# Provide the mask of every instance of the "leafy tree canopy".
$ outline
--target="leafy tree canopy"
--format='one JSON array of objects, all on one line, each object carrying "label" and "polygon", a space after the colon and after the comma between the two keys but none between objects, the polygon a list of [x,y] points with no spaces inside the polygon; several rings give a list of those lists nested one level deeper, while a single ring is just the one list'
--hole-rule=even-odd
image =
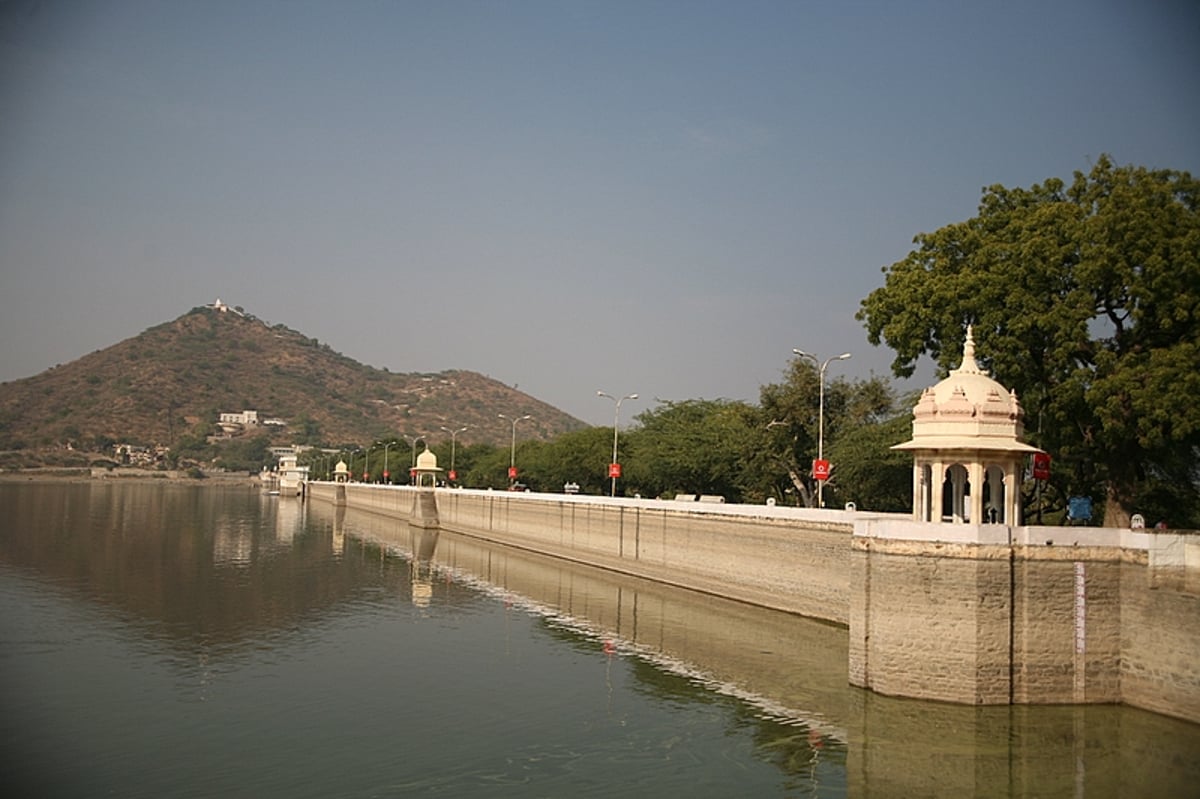
[{"label": "leafy tree canopy", "polygon": [[640,427],[627,434],[628,447],[624,449],[630,464],[625,477],[625,487],[647,496],[671,497],[677,494],[717,494],[735,502],[741,496],[738,478],[744,468],[756,419],[753,408],[740,401],[700,399],[668,402],[634,416]]},{"label": "leafy tree canopy", "polygon": [[1026,408],[1032,441],[1056,456],[1069,492],[1103,492],[1106,525],[1126,525],[1132,512],[1155,513],[1146,503],[1156,496],[1186,494],[1184,507],[1171,511],[1195,524],[1200,516],[1197,464],[1200,451],[1200,229],[1200,185],[1186,172],[1118,165],[1104,155],[1087,175],[1077,171],[1070,185],[1053,178],[1027,189],[996,185],[985,189],[976,217],[915,237],[916,248],[903,260],[885,268],[886,283],[863,300],[858,314],[873,344],[885,343],[897,353],[892,368],[897,375],[910,376],[919,357],[928,353],[944,372],[958,363],[966,324],[973,324],[979,360],[1002,383],[1016,390]]},{"label": "leafy tree canopy", "polygon": [[[854,501],[861,507],[876,510],[903,510],[910,501],[911,489],[906,489],[899,502],[883,501],[879,483],[911,482],[911,459],[888,448],[906,439],[911,430],[911,402],[901,409],[887,380],[874,376],[859,380],[848,380],[841,376],[830,379],[827,372],[824,394],[824,454],[834,467],[822,493],[827,508]],[[812,476],[811,461],[818,456],[821,433],[821,391],[819,366],[805,356],[792,359],[783,383],[767,384],[760,389],[759,445],[752,457],[746,480],[758,480],[757,485],[747,485],[746,495],[753,497],[795,493],[802,505],[815,506],[818,486]],[[854,444],[840,444],[843,438],[853,439]]]}]

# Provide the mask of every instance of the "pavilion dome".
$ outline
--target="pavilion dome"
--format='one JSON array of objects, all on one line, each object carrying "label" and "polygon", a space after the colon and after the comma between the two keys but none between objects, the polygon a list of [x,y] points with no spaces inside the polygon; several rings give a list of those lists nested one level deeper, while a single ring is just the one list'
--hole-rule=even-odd
[{"label": "pavilion dome", "polygon": [[437,458],[435,454],[427,448],[417,457],[416,466],[417,471],[424,472],[432,472],[441,471],[437,465]]},{"label": "pavilion dome", "polygon": [[894,449],[963,449],[976,450],[1037,451],[1035,447],[1021,443],[1024,414],[1015,393],[1007,389],[979,367],[976,361],[972,330],[968,326],[961,365],[936,385],[925,389],[913,412],[913,439]]}]

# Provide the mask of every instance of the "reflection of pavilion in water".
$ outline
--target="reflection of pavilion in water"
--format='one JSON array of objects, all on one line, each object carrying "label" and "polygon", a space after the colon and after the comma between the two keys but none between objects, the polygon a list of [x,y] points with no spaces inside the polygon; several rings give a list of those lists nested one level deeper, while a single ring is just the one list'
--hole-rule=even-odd
[{"label": "reflection of pavilion in water", "polygon": [[389,593],[408,594],[408,570],[395,563],[384,571],[357,560],[331,557],[339,545],[327,526],[309,522],[306,507],[294,499],[283,502],[244,487],[198,487],[167,484],[97,485],[84,483],[21,486],[4,509],[5,534],[0,537],[0,562],[46,576],[99,604],[119,607],[183,650],[230,651],[261,638],[263,630],[293,631],[305,619],[326,613],[370,583],[382,584]]},{"label": "reflection of pavilion in water", "polygon": [[[412,602],[419,607],[450,605],[481,595],[543,619],[551,633],[578,646],[593,643],[597,657],[626,659],[632,674],[654,691],[671,692],[674,678],[744,702],[749,725],[761,724],[762,746],[790,773],[816,778],[820,769],[844,766],[850,795],[1020,796],[1020,785],[1076,784],[1084,773],[1090,796],[1136,795],[1136,790],[1093,788],[1108,785],[1131,789],[1148,775],[1191,773],[1170,760],[1179,753],[1140,744],[1185,729],[1180,722],[1111,704],[1043,707],[976,706],[895,698],[848,686],[848,629],[487,542],[443,530],[416,529],[386,516],[350,509],[345,517],[350,548],[378,549],[378,558],[393,554],[407,559]],[[954,756],[947,757],[947,732],[954,739]],[[318,502],[313,513],[333,512]],[[1119,729],[1120,746],[1109,739]]]},{"label": "reflection of pavilion in water", "polygon": [[822,737],[845,742],[847,630],[836,626],[544,556],[494,545],[450,532],[417,527],[373,513],[333,508],[316,502],[311,514],[343,514],[348,538],[370,540],[387,552],[408,559],[411,600],[419,608],[459,600],[463,586],[597,641],[598,652],[630,654],[695,683],[747,701],[766,716],[804,725]]},{"label": "reflection of pavilion in water", "polygon": [[285,498],[273,503],[275,510],[275,535],[276,541],[282,544],[290,544],[293,540],[297,533],[301,532],[303,528],[305,503]]},{"label": "reflection of pavilion in water", "polygon": [[410,581],[412,602],[415,606],[425,608],[431,604],[433,596],[433,581],[436,570],[432,559],[437,546],[439,531],[435,529],[411,527],[410,531],[411,541],[410,549],[413,555],[410,559]]},{"label": "reflection of pavilion in water", "polygon": [[262,517],[268,523],[260,526],[271,531],[274,540],[264,538],[257,534],[261,523],[255,519],[233,516],[214,520],[212,560],[215,565],[244,568],[257,558],[267,553],[285,550],[291,547],[296,536],[303,532],[305,521],[305,505],[293,499],[284,501],[264,495],[260,497]]}]

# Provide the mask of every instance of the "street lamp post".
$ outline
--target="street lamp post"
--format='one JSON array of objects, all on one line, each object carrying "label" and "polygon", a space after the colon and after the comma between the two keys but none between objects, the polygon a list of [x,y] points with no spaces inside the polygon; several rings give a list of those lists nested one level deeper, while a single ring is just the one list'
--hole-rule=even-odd
[{"label": "street lamp post", "polygon": [[417,435],[410,439],[407,435],[400,435],[406,442],[411,444],[411,449],[410,482],[415,475],[416,461],[416,443],[424,437]]},{"label": "street lamp post", "polygon": [[[824,462],[823,451],[824,401],[825,372],[831,361],[838,360],[845,360],[851,358],[851,353],[846,353],[828,358],[822,363],[816,355],[794,348],[792,352],[798,356],[811,359],[815,365],[819,365],[819,424],[818,447],[818,461]],[[818,491],[818,508],[823,508],[823,489],[824,479],[818,479],[817,483]]]},{"label": "street lamp post", "polygon": [[371,450],[376,445],[372,444],[366,448],[364,465],[363,480],[364,483],[369,482],[369,455]]},{"label": "street lamp post", "polygon": [[518,422],[524,420],[532,419],[532,416],[527,414],[519,417],[509,417],[503,414],[498,414],[499,418],[505,419],[511,422],[512,430],[509,473],[510,487],[516,482],[517,471],[515,465],[515,430]]},{"label": "street lamp post", "polygon": [[610,496],[615,497],[615,490],[617,478],[619,473],[618,450],[618,431],[619,411],[621,403],[626,399],[638,399],[638,393],[623,396],[619,399],[601,390],[597,390],[597,396],[607,398],[615,402],[614,417],[614,429],[612,458],[609,469],[611,478],[612,479]]},{"label": "street lamp post", "polygon": [[457,434],[465,431],[470,428],[467,426],[453,430],[443,426],[442,430],[451,434],[452,444],[450,464],[450,468],[448,473],[448,477],[451,482],[457,481],[457,477],[455,467],[455,460],[456,438]]},{"label": "street lamp post", "polygon": [[390,446],[395,441],[388,441],[385,445],[385,454],[383,471],[382,473],[383,481],[386,485],[389,481],[388,458],[388,453]]}]

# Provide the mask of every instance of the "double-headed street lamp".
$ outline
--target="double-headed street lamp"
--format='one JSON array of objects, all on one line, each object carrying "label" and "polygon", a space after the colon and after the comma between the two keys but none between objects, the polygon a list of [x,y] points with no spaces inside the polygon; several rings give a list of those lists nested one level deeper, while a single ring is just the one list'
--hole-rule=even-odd
[{"label": "double-headed street lamp", "polygon": [[503,414],[498,414],[499,418],[505,419],[511,421],[512,431],[510,458],[510,465],[508,473],[510,481],[510,488],[516,482],[517,474],[517,470],[515,466],[515,433],[516,425],[519,421],[532,419],[532,416],[527,414],[519,417],[509,417]]},{"label": "double-headed street lamp", "polygon": [[615,497],[616,480],[620,475],[620,465],[618,461],[618,425],[620,404],[627,399],[637,399],[639,394],[635,393],[617,398],[601,390],[597,390],[597,396],[607,398],[615,402],[614,417],[614,429],[612,459],[609,466],[609,475],[612,481],[610,496]]},{"label": "double-headed street lamp", "polygon": [[845,360],[851,358],[851,353],[845,353],[829,358],[822,363],[816,355],[794,348],[793,353],[798,356],[811,359],[815,365],[819,365],[819,418],[818,457],[814,465],[814,476],[817,480],[818,490],[818,497],[817,508],[823,508],[823,485],[829,474],[829,466],[823,457],[824,392],[825,378],[825,372],[831,361],[838,360]]},{"label": "double-headed street lamp", "polygon": [[371,450],[376,447],[374,443],[366,448],[363,477],[363,482],[369,482],[369,455]]},{"label": "double-headed street lamp", "polygon": [[[455,468],[455,460],[456,438],[457,434],[468,430],[470,426],[466,426],[453,430],[444,426],[440,429],[451,434],[452,444],[450,466],[447,476],[449,481],[454,482],[458,479]],[[514,430],[514,438],[515,436],[515,428]]]},{"label": "double-headed street lamp", "polygon": [[382,475],[384,484],[389,483],[388,454],[391,444],[396,442],[392,440],[385,443],[385,455]]},{"label": "double-headed street lamp", "polygon": [[399,437],[404,439],[406,443],[410,443],[412,452],[410,470],[410,481],[415,477],[416,461],[416,446],[418,441],[422,440],[425,437],[421,435],[417,435],[411,438],[403,434]]}]

